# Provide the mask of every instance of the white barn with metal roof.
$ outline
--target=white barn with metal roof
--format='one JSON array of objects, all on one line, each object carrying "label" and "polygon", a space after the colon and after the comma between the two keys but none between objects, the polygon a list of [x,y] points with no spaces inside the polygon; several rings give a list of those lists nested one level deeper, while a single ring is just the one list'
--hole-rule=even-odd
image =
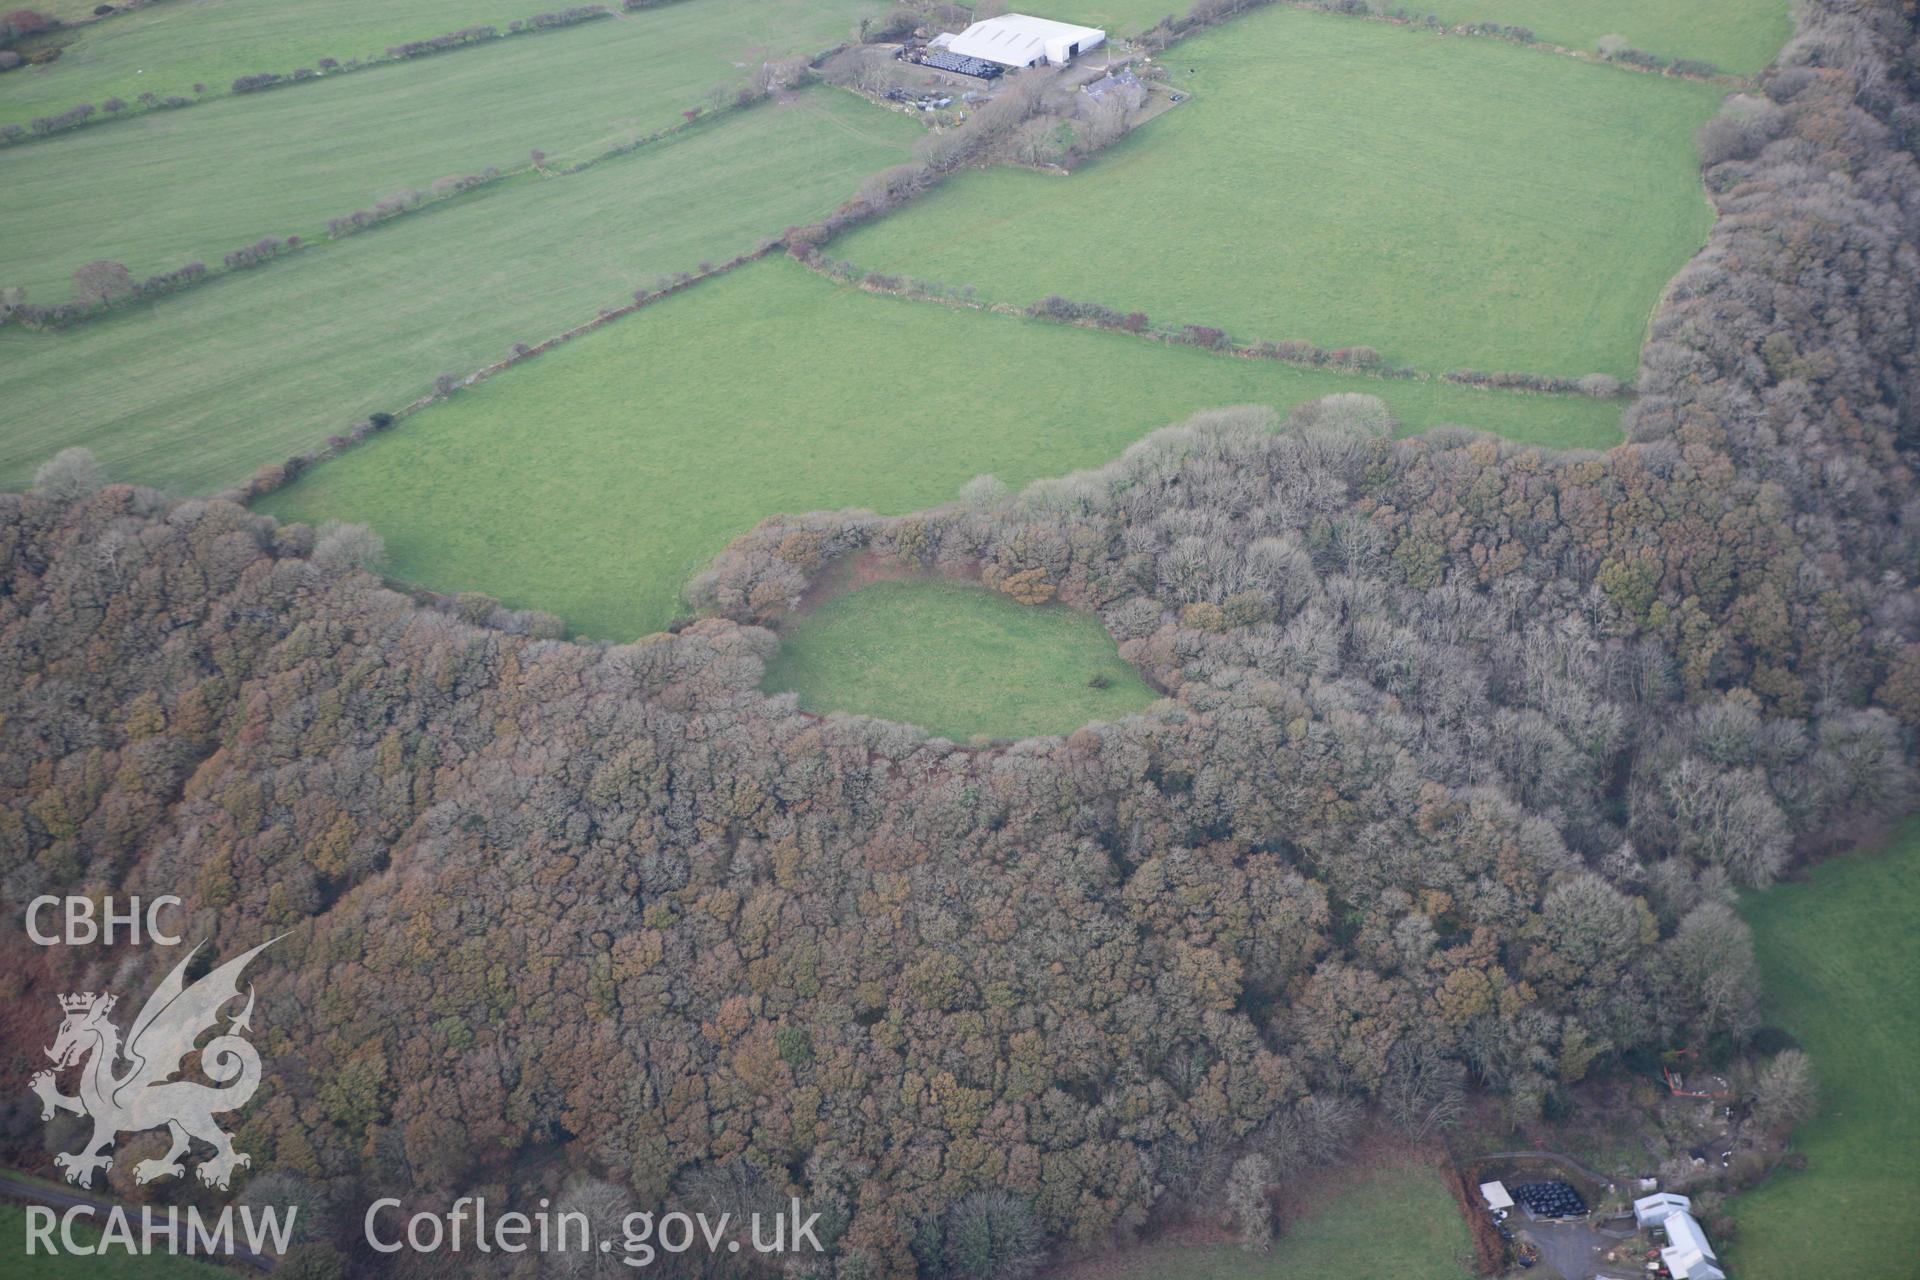
[{"label": "white barn with metal roof", "polygon": [[1659,1227],[1665,1231],[1669,1243],[1660,1252],[1661,1260],[1675,1280],[1725,1280],[1725,1276],[1700,1224],[1692,1215],[1690,1199],[1684,1195],[1665,1192],[1637,1199],[1633,1206],[1637,1223],[1641,1228]]},{"label": "white barn with metal roof", "polygon": [[1702,1228],[1689,1212],[1679,1211],[1668,1216],[1663,1224],[1670,1243],[1659,1254],[1675,1280],[1725,1280],[1725,1273],[1718,1267],[1716,1258]]},{"label": "white barn with metal roof", "polygon": [[1691,1202],[1687,1196],[1669,1192],[1663,1192],[1637,1199],[1633,1206],[1637,1224],[1643,1229],[1663,1224],[1672,1214],[1690,1212]]},{"label": "white barn with metal roof", "polygon": [[1063,64],[1105,42],[1106,33],[1100,29],[1069,24],[1023,14],[1007,14],[975,22],[948,42],[947,49],[957,55],[976,58],[1010,68],[1024,68],[1043,62]]}]

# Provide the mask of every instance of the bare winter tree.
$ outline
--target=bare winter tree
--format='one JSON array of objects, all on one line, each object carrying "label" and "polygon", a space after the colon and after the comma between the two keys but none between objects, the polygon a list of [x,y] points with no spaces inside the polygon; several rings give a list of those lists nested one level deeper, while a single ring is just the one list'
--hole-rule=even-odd
[{"label": "bare winter tree", "polygon": [[1696,136],[1696,145],[1702,165],[1710,166],[1728,160],[1750,157],[1769,141],[1781,133],[1786,122],[1782,107],[1765,97],[1756,95],[1736,94],[1726,99],[1719,114],[1701,126]]},{"label": "bare winter tree", "polygon": [[1272,1164],[1263,1154],[1252,1153],[1242,1156],[1233,1164],[1226,1182],[1226,1208],[1243,1248],[1264,1252],[1272,1243],[1272,1214],[1267,1192],[1274,1181]]},{"label": "bare winter tree", "polygon": [[1398,1044],[1389,1056],[1389,1068],[1381,1097],[1393,1122],[1420,1141],[1458,1123],[1465,1109],[1465,1069],[1461,1064],[1419,1043]]},{"label": "bare winter tree", "polygon": [[1802,1050],[1788,1049],[1775,1055],[1758,1070],[1752,1086],[1752,1104],[1755,1121],[1768,1128],[1786,1128],[1797,1124],[1811,1116],[1818,1107],[1818,1092],[1811,1060]]},{"label": "bare winter tree", "polygon": [[1084,131],[1083,143],[1085,150],[1096,151],[1105,148],[1123,137],[1130,129],[1130,110],[1117,91],[1096,99],[1082,95],[1079,112]]},{"label": "bare winter tree", "polygon": [[1008,486],[993,475],[984,474],[975,477],[962,486],[959,492],[960,501],[966,505],[981,510],[992,510],[1005,503],[1010,495]]},{"label": "bare winter tree", "polygon": [[93,453],[84,447],[65,448],[39,467],[35,474],[34,490],[57,501],[68,502],[95,493],[105,482],[104,473]]},{"label": "bare winter tree", "polygon": [[75,300],[84,304],[103,305],[123,300],[133,295],[136,290],[135,282],[129,269],[123,263],[107,260],[95,260],[76,268],[72,274],[72,286]]},{"label": "bare winter tree", "polygon": [[947,1274],[958,1280],[1023,1280],[1034,1273],[1045,1252],[1045,1235],[1029,1201],[1008,1191],[995,1189],[971,1194],[954,1203],[946,1215],[942,1255]]},{"label": "bare winter tree", "polygon": [[[568,1240],[568,1249],[548,1253],[544,1260],[548,1274],[561,1280],[584,1280],[589,1277],[611,1277],[629,1272],[619,1245],[624,1235],[624,1218],[635,1209],[634,1197],[624,1188],[602,1180],[580,1177],[569,1182],[554,1201],[553,1212],[557,1219],[564,1214],[582,1214],[589,1230],[587,1248],[579,1248],[577,1233]],[[600,1241],[614,1241],[613,1249],[601,1250]]]},{"label": "bare winter tree", "polygon": [[384,556],[384,541],[367,525],[328,521],[321,528],[311,556],[313,562],[324,569],[335,572],[351,568],[373,569]]}]

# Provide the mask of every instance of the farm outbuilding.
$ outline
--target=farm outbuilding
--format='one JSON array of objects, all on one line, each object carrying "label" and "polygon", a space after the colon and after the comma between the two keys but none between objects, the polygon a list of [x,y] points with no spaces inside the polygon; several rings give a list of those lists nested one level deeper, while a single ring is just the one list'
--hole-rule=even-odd
[{"label": "farm outbuilding", "polygon": [[1674,1193],[1660,1193],[1635,1200],[1634,1205],[1635,1220],[1641,1228],[1659,1227],[1665,1231],[1669,1243],[1660,1252],[1661,1260],[1675,1280],[1725,1280],[1725,1276],[1699,1222],[1692,1216],[1690,1198]]},{"label": "farm outbuilding", "polygon": [[1105,31],[1021,14],[1007,14],[978,21],[950,39],[946,47],[950,53],[1013,68],[1026,68],[1043,62],[1061,65],[1105,42]]},{"label": "farm outbuilding", "polygon": [[1097,103],[1104,103],[1111,100],[1118,100],[1129,110],[1137,110],[1146,99],[1147,91],[1145,84],[1130,70],[1123,70],[1116,74],[1111,74],[1082,86],[1082,93]]},{"label": "farm outbuilding", "polygon": [[1494,1211],[1511,1208],[1514,1202],[1503,1183],[1498,1180],[1481,1184],[1479,1190],[1489,1210]]},{"label": "farm outbuilding", "polygon": [[1690,1199],[1684,1195],[1668,1192],[1643,1197],[1635,1201],[1633,1207],[1637,1224],[1643,1229],[1661,1225],[1673,1214],[1690,1212]]},{"label": "farm outbuilding", "polygon": [[1669,1240],[1669,1245],[1661,1250],[1661,1258],[1675,1280],[1725,1280],[1725,1273],[1717,1266],[1717,1260],[1702,1228],[1689,1212],[1682,1211],[1670,1215],[1663,1225]]}]

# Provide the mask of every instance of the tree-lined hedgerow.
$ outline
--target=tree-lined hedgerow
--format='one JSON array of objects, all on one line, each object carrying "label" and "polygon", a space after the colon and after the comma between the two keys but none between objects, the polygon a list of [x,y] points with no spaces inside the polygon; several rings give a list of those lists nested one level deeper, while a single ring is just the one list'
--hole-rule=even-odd
[{"label": "tree-lined hedgerow", "polygon": [[[1328,367],[1389,377],[1412,378],[1426,376],[1414,369],[1389,366],[1378,349],[1368,346],[1328,349],[1303,340],[1242,342],[1217,327],[1191,324],[1177,326],[1157,325],[1144,312],[1123,312],[1115,308],[1049,295],[1025,309],[1028,316],[1053,322],[1134,334],[1244,356],[1310,367]],[[1557,394],[1579,393],[1603,399],[1620,395],[1624,389],[1618,378],[1596,373],[1574,379],[1518,372],[1488,373],[1463,369],[1438,375],[1445,380],[1469,385]],[[973,298],[973,289],[940,286],[921,281],[907,281],[903,291],[917,296]],[[848,263],[831,262],[816,255],[809,264],[836,278],[861,278],[858,268]],[[863,279],[868,286],[896,291],[870,272]]]},{"label": "tree-lined hedgerow", "polygon": [[[510,22],[504,32],[495,24],[480,24],[426,39],[405,42],[387,48],[383,57],[338,59],[330,57],[318,59],[315,67],[301,67],[289,72],[263,72],[243,74],[229,83],[230,94],[242,95],[358,70],[388,62],[402,61],[518,35],[558,29],[614,15],[612,10],[602,5],[587,5],[540,13]],[[12,123],[0,125],[0,144],[60,132],[94,121],[110,119],[125,112],[131,104],[114,97],[100,107],[85,102],[57,115],[35,117],[27,127]],[[150,92],[139,94],[136,103],[147,111],[185,107],[205,99],[207,85],[195,84],[193,97],[176,94],[163,97]],[[0,60],[13,56],[10,52],[0,52]],[[11,69],[1,60],[0,71]]]},{"label": "tree-lined hedgerow", "polygon": [[506,357],[465,375],[441,372],[432,379],[432,391],[391,412],[380,411],[329,438],[323,446],[259,468],[244,487],[222,495],[224,499],[243,503],[280,490],[318,462],[339,454],[439,399],[496,374],[710,278],[730,272],[775,250],[777,243],[770,242],[750,252],[719,263],[701,263],[699,271],[682,271],[665,275],[633,291],[631,304],[605,309],[593,319],[535,343],[514,342]]},{"label": "tree-lined hedgerow", "polygon": [[[1414,1128],[1469,1085],[1498,1093],[1518,1121],[1631,1052],[1670,1043],[1739,1044],[1757,1025],[1757,968],[1730,897],[1904,809],[1920,687],[1912,453],[1920,427],[1920,169],[1914,161],[1914,32],[1896,7],[1813,2],[1765,92],[1781,118],[1708,171],[1721,218],[1653,325],[1627,445],[1563,457],[1452,431],[1400,442],[1371,396],[1335,396],[1289,415],[1223,410],[1152,436],[1105,468],[906,517],[779,516],[730,548],[692,588],[704,618],[626,646],[561,643],[475,599],[424,609],[372,577],[380,546],[365,530],[278,525],[235,506],[101,484],[83,456],[50,463],[36,494],[0,498],[0,893],[180,894],[192,935],[223,956],[285,932],[255,968],[265,1084],[238,1127],[277,1194],[344,1210],[383,1193],[442,1209],[458,1195],[734,1210],[804,1194],[832,1251],[797,1275],[971,1277],[1027,1268],[1038,1250],[1126,1239],[1181,1203],[1256,1206],[1261,1186],[1334,1158],[1365,1113]],[[1093,607],[1168,698],[1145,715],[1055,738],[969,751],[881,721],[811,716],[757,688],[780,621],[821,572],[858,554],[979,577],[995,590]],[[45,1026],[56,993],[139,982],[96,951],[12,943],[3,970],[10,1025]],[[23,1093],[0,1116],[16,1160],[74,1145],[66,1118],[43,1126]],[[1795,1112],[1794,1064],[1774,1061],[1765,1106],[1785,1124]],[[129,1140],[110,1174],[121,1192],[157,1137]],[[26,1073],[38,1043],[10,1037],[4,1066]],[[356,1248],[358,1213],[342,1212],[336,1244]],[[409,1274],[461,1274],[446,1253]]]},{"label": "tree-lined hedgerow", "polygon": [[[1344,16],[1377,19],[1455,35],[1501,39],[1524,45],[1541,44],[1533,27],[1487,21],[1452,23],[1435,14],[1381,0],[1196,0],[1185,14],[1169,14],[1142,34],[1139,42],[1150,51],[1159,51],[1174,43],[1245,12],[1277,2]],[[1607,35],[1597,40],[1594,52],[1604,60],[1694,79],[1716,79],[1720,69],[1710,62],[1688,58],[1664,58],[1629,45],[1623,36]]]},{"label": "tree-lined hedgerow", "polygon": [[380,200],[371,209],[359,209],[350,214],[329,219],[327,224],[328,236],[335,239],[358,232],[420,207],[427,203],[460,195],[499,179],[502,175],[498,168],[490,166],[480,173],[457,176],[450,175],[434,182],[427,192],[408,188]]},{"label": "tree-lined hedgerow", "polygon": [[[1108,109],[1089,113],[1084,98],[1062,81],[1060,68],[1033,68],[1006,76],[997,95],[976,107],[959,126],[926,135],[915,147],[914,160],[892,167],[869,179],[858,196],[816,223],[786,228],[781,241],[792,257],[811,264],[824,244],[843,231],[894,210],[926,193],[955,171],[1010,149],[1023,130],[1036,125],[1084,125],[1074,133],[1074,145],[1061,153],[1060,159],[1084,158],[1097,145],[1109,145],[1127,132],[1126,118]],[[822,73],[829,82],[872,89],[867,70],[857,61]]]},{"label": "tree-lined hedgerow", "polygon": [[1389,367],[1379,351],[1369,346],[1328,349],[1301,340],[1240,342],[1218,327],[1196,324],[1157,327],[1143,311],[1124,312],[1098,304],[1075,301],[1051,294],[1026,309],[1029,316],[1058,323],[1123,332],[1215,351],[1305,366],[1321,366],[1398,377],[1418,377],[1414,370]]},{"label": "tree-lined hedgerow", "polygon": [[[371,208],[328,219],[327,230],[330,240],[351,235],[426,205],[470,192],[504,177],[498,167],[490,166],[479,173],[441,177],[425,191],[408,188],[380,200]],[[720,110],[744,109],[764,102],[776,92],[800,86],[810,73],[803,59],[789,59],[765,63],[745,86],[717,86],[712,95]],[[23,288],[0,289],[0,325],[12,318],[32,327],[59,328],[102,313],[107,307],[79,296],[67,303],[44,306],[26,303]],[[553,172],[549,176],[570,176],[611,158],[624,155],[695,126],[698,119],[711,119],[696,108],[684,122],[638,138],[626,139],[601,152]],[[254,266],[301,246],[298,235],[282,240],[273,236],[224,256],[224,265],[229,271]],[[137,297],[152,297],[197,283],[209,277],[204,264],[195,263],[150,277],[136,289]],[[536,149],[531,154],[532,166],[545,172],[545,153]]]},{"label": "tree-lined hedgerow", "polygon": [[[136,281],[125,264],[103,259],[84,264],[73,271],[73,297],[69,302],[45,306],[27,303],[24,289],[0,290],[0,325],[13,320],[32,328],[55,329],[86,320],[132,302],[157,298],[204,282],[213,276],[203,262],[196,261]],[[303,243],[298,235],[283,238],[269,236],[224,255],[222,265],[227,272],[247,269],[300,249]]]},{"label": "tree-lined hedgerow", "polygon": [[57,30],[61,25],[57,19],[39,11],[27,8],[18,8],[0,14],[0,48],[5,48],[24,38]]}]

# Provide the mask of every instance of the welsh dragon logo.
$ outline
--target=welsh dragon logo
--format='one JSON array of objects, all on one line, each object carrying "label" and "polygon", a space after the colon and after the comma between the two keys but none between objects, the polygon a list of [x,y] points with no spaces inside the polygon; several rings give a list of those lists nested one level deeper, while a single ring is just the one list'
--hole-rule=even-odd
[{"label": "welsh dragon logo", "polygon": [[[109,1019],[118,997],[87,992],[60,997],[64,1018],[54,1043],[46,1052],[56,1068],[36,1073],[30,1085],[41,1101],[43,1121],[64,1110],[91,1119],[95,1128],[81,1152],[56,1154],[54,1161],[69,1182],[88,1187],[96,1170],[110,1169],[113,1159],[106,1152],[120,1133],[135,1133],[166,1126],[173,1145],[163,1158],[142,1160],[133,1168],[137,1183],[182,1175],[192,1139],[213,1146],[215,1154],[197,1166],[201,1182],[225,1190],[236,1168],[251,1164],[250,1157],[233,1149],[232,1137],[215,1123],[212,1116],[237,1111],[254,1095],[262,1075],[259,1054],[241,1034],[249,1030],[255,1000],[249,985],[244,1010],[230,1018],[228,1028],[200,1049],[200,1069],[218,1088],[190,1080],[169,1080],[180,1071],[201,1033],[217,1027],[221,1009],[239,996],[238,981],[247,964],[276,939],[269,939],[188,986],[184,977],[197,945],[146,1000],[122,1044],[120,1032]],[[55,1074],[84,1061],[76,1097],[59,1093]]]}]

